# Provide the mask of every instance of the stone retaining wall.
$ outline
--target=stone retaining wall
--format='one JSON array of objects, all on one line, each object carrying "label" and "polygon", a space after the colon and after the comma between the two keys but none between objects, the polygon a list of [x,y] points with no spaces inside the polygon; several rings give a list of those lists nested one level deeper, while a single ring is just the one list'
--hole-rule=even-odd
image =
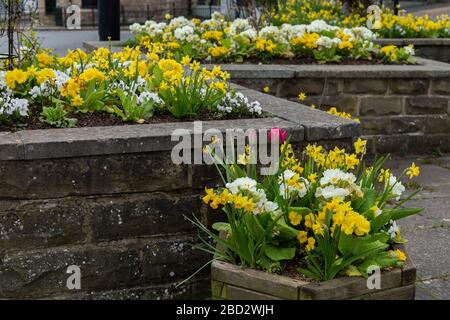
[{"label": "stone retaining wall", "polygon": [[[186,285],[176,288],[175,284],[187,278],[210,258],[190,246],[196,240],[197,230],[182,217],[195,215],[206,223],[217,219],[217,213],[212,213],[201,204],[200,195],[205,187],[219,184],[215,166],[173,165],[170,156],[171,148],[178,142],[171,142],[170,135],[175,128],[192,129],[193,123],[179,123],[166,124],[134,125],[114,127],[37,130],[0,134],[0,298],[159,299],[186,298],[205,298],[210,295],[209,272],[207,268]],[[269,129],[277,126],[286,129],[296,147],[300,148],[310,141],[347,145],[360,134],[360,127],[355,122],[341,119],[304,106],[247,89],[242,89],[249,98],[260,100],[266,111],[272,113],[272,118],[203,122],[203,130],[214,127],[223,131],[227,128],[242,128]],[[67,290],[67,268],[70,264],[81,268],[81,290]]]},{"label": "stone retaining wall", "polygon": [[435,60],[443,62],[450,63],[450,38],[435,39],[423,38],[410,38],[406,39],[379,39],[374,41],[374,42],[384,46],[388,45],[405,46],[412,44],[416,51],[416,55],[417,55],[423,58]]},{"label": "stone retaining wall", "polygon": [[304,104],[314,104],[321,109],[328,110],[330,106],[335,106],[341,111],[348,112],[361,119],[363,134],[370,141],[369,145],[371,153],[427,153],[435,150],[450,151],[450,120],[449,116],[450,106],[450,65],[443,63],[418,58],[419,65],[381,65],[222,65],[222,69],[232,73],[232,81],[246,87],[262,91],[267,85],[270,89],[270,94],[296,101],[299,92],[305,92],[308,97]]}]

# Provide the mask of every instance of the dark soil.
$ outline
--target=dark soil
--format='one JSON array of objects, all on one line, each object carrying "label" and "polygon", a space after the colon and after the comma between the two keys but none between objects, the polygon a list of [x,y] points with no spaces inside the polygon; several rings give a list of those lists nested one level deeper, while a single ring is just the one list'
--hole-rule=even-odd
[{"label": "dark soil", "polygon": [[306,282],[314,283],[319,282],[315,280],[307,277],[299,272],[298,269],[299,267],[306,268],[306,266],[302,263],[296,260],[288,262],[281,272],[280,275],[299,280]]},{"label": "dark soil", "polygon": [[[120,118],[112,114],[104,112],[96,112],[92,113],[78,113],[68,114],[68,118],[77,118],[77,123],[75,127],[93,127],[112,126],[135,125],[138,123],[124,121]],[[31,130],[55,128],[46,123],[40,121],[40,108],[34,108],[27,118],[21,118],[17,121],[6,123],[0,123],[0,132],[9,131],[14,132],[24,130]],[[144,124],[159,123],[182,122],[188,122],[196,120],[201,121],[218,120],[211,111],[204,111],[196,116],[180,118],[176,118],[168,112],[163,112],[155,113],[153,117],[144,122]],[[219,119],[222,120],[240,119],[251,118],[251,116],[234,116],[230,116]]]}]

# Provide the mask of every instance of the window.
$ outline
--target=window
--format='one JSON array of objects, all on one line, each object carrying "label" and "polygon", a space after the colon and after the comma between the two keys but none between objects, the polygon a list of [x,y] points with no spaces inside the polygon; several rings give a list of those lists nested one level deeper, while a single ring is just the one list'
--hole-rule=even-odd
[{"label": "window", "polygon": [[45,10],[46,14],[51,14],[55,12],[56,6],[56,0],[46,0],[45,3]]},{"label": "window", "polygon": [[97,8],[97,0],[82,0],[82,8]]}]

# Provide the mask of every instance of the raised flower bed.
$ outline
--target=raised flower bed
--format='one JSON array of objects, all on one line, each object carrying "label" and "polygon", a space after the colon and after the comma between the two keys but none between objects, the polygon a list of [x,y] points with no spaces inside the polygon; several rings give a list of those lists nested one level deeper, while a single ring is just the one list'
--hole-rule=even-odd
[{"label": "raised flower bed", "polygon": [[381,38],[374,41],[374,42],[383,46],[393,45],[398,46],[413,45],[415,49],[416,55],[425,58],[443,62],[450,63],[450,38],[407,38],[403,39],[399,38],[385,39]]},{"label": "raised flower bed", "polygon": [[[205,221],[218,220],[201,205],[200,196],[205,187],[216,186],[218,177],[214,169],[204,165],[173,165],[170,156],[172,148],[177,142],[171,141],[171,133],[176,129],[193,130],[193,122],[183,122],[118,126],[0,132],[0,249],[2,253],[0,269],[1,298],[151,299],[202,298],[209,296],[209,273],[203,273],[185,285],[175,288],[176,284],[185,279],[207,261],[207,257],[189,246],[195,239],[196,232],[192,225],[181,217],[195,215]],[[262,108],[272,116],[265,118],[203,121],[203,129],[251,128],[268,130],[273,127],[280,127],[288,131],[295,146],[302,148],[306,143],[315,141],[326,144],[349,145],[360,132],[359,124],[268,95],[262,103]],[[70,264],[80,266],[82,274],[82,289],[73,291],[66,288],[67,268]],[[249,99],[258,94],[251,90],[241,88]]]},{"label": "raised flower bed", "polygon": [[320,283],[314,283],[279,275],[271,274],[261,271],[243,268],[221,261],[212,262],[211,273],[211,280],[212,298],[222,300],[275,300],[279,299],[288,300],[329,300],[334,299],[345,300],[349,299],[372,300],[410,300],[415,298],[415,290],[416,270],[409,259],[402,269],[382,273],[380,279],[381,289],[368,289],[367,279],[351,277],[340,278]]},{"label": "raised flower bed", "polygon": [[385,66],[361,65],[356,66],[336,65],[222,65],[222,69],[230,72],[232,81],[246,87],[262,92],[264,88],[269,88],[269,93],[284,98],[297,101],[300,92],[305,93],[307,97],[303,103],[327,110],[331,107],[336,107],[340,110],[351,114],[361,120],[364,135],[369,141],[369,153],[417,153],[430,152],[437,149],[444,151],[450,150],[449,108],[450,94],[450,64],[417,58],[418,65]]}]

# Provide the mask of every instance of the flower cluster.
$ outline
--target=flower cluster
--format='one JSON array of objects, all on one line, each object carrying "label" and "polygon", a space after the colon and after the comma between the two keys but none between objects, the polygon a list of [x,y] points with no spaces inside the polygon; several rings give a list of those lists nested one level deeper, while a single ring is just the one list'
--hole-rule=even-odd
[{"label": "flower cluster", "polygon": [[[319,19],[323,20],[332,25],[344,27],[357,27],[367,25],[367,19],[372,19],[371,15],[364,15],[357,11],[346,15],[342,7],[342,2],[338,1],[318,0],[289,0],[285,1],[280,1],[278,6],[274,6],[274,9],[264,17],[268,22],[280,25],[287,23],[294,24],[308,24],[315,20]],[[450,18],[446,15],[439,16],[434,19],[427,15],[421,16],[415,16],[412,14],[406,14],[402,11],[397,15],[393,13],[391,9],[382,6],[380,14],[381,20],[372,22],[372,30],[380,36],[384,38],[446,38],[450,37]],[[363,7],[361,11],[365,11]]]},{"label": "flower cluster", "polygon": [[[134,24],[129,28],[136,36],[137,43],[149,52],[158,54],[163,52],[170,58],[181,59],[187,52],[195,59],[206,61],[232,61],[241,62],[246,59],[269,60],[275,58],[312,58],[321,62],[335,62],[340,61],[344,58],[359,59],[371,59],[378,51],[373,41],[377,35],[365,27],[344,28],[331,25],[320,19],[312,21],[307,24],[291,24],[285,23],[279,26],[267,24],[258,29],[254,28],[248,19],[239,19],[229,22],[220,14],[214,13],[211,19],[202,22],[197,19],[189,20],[183,17],[177,17],[166,23],[160,23],[149,21],[142,25]],[[403,60],[399,58],[396,62],[409,62],[410,55]]]},{"label": "flower cluster", "polygon": [[250,102],[247,97],[244,96],[241,92],[231,91],[232,92],[227,92],[225,96],[217,106],[217,112],[219,116],[223,116],[229,114],[242,114],[248,113],[258,115],[262,115],[262,107],[258,101],[254,101]]},{"label": "flower cluster", "polygon": [[223,246],[215,252],[217,256],[233,263],[266,270],[270,272],[280,271],[292,260],[303,267],[297,271],[318,280],[328,280],[342,274],[367,275],[369,265],[376,265],[381,268],[402,267],[407,256],[401,250],[393,248],[395,244],[403,242],[397,220],[418,213],[422,209],[402,207],[410,196],[398,203],[405,189],[400,180],[405,176],[413,178],[420,174],[420,168],[414,163],[396,178],[389,169],[383,168],[386,157],[376,160],[371,167],[363,163],[367,142],[360,138],[354,142],[354,150],[350,153],[337,147],[329,150],[315,144],[307,146],[298,159],[292,146],[285,140],[280,147],[281,155],[277,172],[262,179],[256,173],[256,165],[244,160],[250,156],[250,146],[234,164],[220,164],[226,172],[225,188],[207,189],[202,201],[214,209],[222,208],[229,221],[214,224],[213,228],[224,233],[220,237],[204,227],[200,227]]},{"label": "flower cluster", "polygon": [[[45,50],[36,55],[32,64],[7,71],[0,71],[0,121],[14,121],[18,118],[28,116],[30,112],[41,111],[45,108],[63,108],[66,112],[48,112],[42,115],[45,123],[70,123],[61,119],[45,119],[49,114],[65,116],[68,112],[72,114],[80,113],[103,112],[110,113],[126,121],[142,123],[149,119],[155,113],[169,113],[178,118],[197,115],[205,111],[222,116],[226,113],[238,116],[246,115],[257,116],[262,115],[262,109],[258,102],[250,102],[240,93],[236,93],[229,88],[229,75],[216,66],[211,70],[200,67],[200,63],[192,60],[189,56],[185,56],[178,62],[163,55],[156,49],[144,55],[138,46],[134,49],[128,48],[121,52],[111,53],[107,48],[101,48],[89,54],[79,49],[68,52],[66,56],[58,57]],[[183,21],[174,20],[175,25],[184,25]]]},{"label": "flower cluster", "polygon": [[360,121],[360,119],[359,118],[355,118],[349,113],[341,111],[337,111],[339,110],[335,107],[331,107],[327,112],[328,113],[332,115],[333,115],[346,119],[350,119],[359,123]]}]

